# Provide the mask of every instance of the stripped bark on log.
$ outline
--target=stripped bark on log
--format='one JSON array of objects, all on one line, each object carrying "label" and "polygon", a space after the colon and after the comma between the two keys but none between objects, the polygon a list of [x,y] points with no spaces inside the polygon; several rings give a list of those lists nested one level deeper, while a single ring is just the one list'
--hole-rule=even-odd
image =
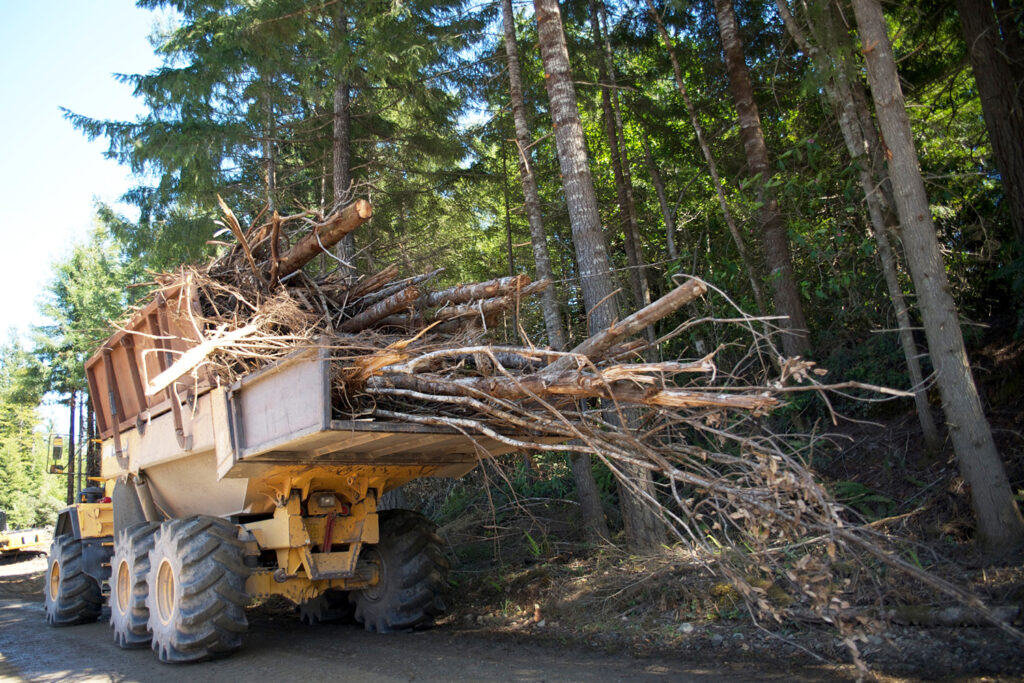
[{"label": "stripped bark on log", "polygon": [[428,294],[424,297],[423,304],[426,308],[456,304],[465,304],[476,300],[497,298],[520,290],[530,284],[531,280],[527,275],[518,275],[472,284],[465,284]]},{"label": "stripped bark on log", "polygon": [[[517,301],[545,290],[551,283],[547,280],[541,280],[534,283],[527,284],[518,291],[501,297],[479,300],[472,303],[461,305],[447,306],[439,309],[431,316],[431,320],[445,320],[476,315],[487,318],[515,306]],[[430,301],[429,295],[423,299]]]},{"label": "stripped bark on log", "polygon": [[539,397],[556,396],[603,399],[632,404],[670,407],[732,409],[762,413],[775,408],[779,400],[767,395],[707,393],[661,386],[642,389],[631,382],[609,381],[599,375],[567,372],[559,375],[536,374],[512,378],[504,377],[480,377],[451,379],[434,375],[382,375],[369,378],[365,390],[372,394],[385,394],[391,389],[406,389],[428,394],[479,397],[517,401]]},{"label": "stripped bark on log", "polygon": [[263,278],[259,268],[257,266],[253,256],[252,251],[246,239],[239,223],[235,215],[219,195],[217,197],[219,205],[224,213],[226,223],[218,221],[217,222],[227,227],[237,239],[249,263],[255,277],[261,282],[263,282]]},{"label": "stripped bark on log", "polygon": [[[625,337],[632,336],[701,296],[707,291],[706,285],[698,280],[690,280],[642,309],[586,340],[571,351],[576,356],[586,356],[593,362],[601,358],[616,344]],[[552,374],[561,372],[570,368],[574,362],[573,356],[566,356],[556,361],[546,369],[545,373]]]},{"label": "stripped bark on log", "polygon": [[437,269],[431,272],[411,277],[392,283],[378,291],[369,294],[361,298],[358,302],[353,302],[359,306],[366,307],[371,306],[396,293],[409,286],[418,285],[435,277],[441,273],[444,269]]},{"label": "stripped bark on log", "polygon": [[637,356],[639,351],[647,347],[648,343],[646,340],[636,340],[616,345],[608,349],[605,353],[605,357],[610,360],[615,360],[628,355],[632,355]]},{"label": "stripped bark on log", "polygon": [[211,353],[220,348],[225,348],[246,338],[257,334],[262,330],[258,324],[252,324],[228,331],[222,329],[201,343],[191,348],[169,367],[151,380],[147,385],[145,391],[146,397],[152,397],[169,386],[177,379],[201,364]]},{"label": "stripped bark on log", "polygon": [[501,297],[492,299],[486,299],[474,302],[470,304],[449,306],[438,309],[429,319],[442,321],[471,316],[485,317],[507,310],[515,305],[515,299],[511,297]]}]

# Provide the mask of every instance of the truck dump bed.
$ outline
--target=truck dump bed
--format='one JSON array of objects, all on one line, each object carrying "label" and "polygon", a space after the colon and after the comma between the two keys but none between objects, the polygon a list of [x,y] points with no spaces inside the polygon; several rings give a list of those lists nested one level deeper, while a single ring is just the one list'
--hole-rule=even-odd
[{"label": "truck dump bed", "polygon": [[102,475],[109,480],[128,472],[146,474],[159,505],[178,516],[186,514],[261,514],[273,509],[273,482],[297,468],[358,468],[359,473],[378,471],[380,493],[418,477],[461,476],[473,468],[481,457],[492,457],[513,449],[492,437],[471,436],[443,426],[377,421],[368,418],[340,419],[331,402],[331,359],[326,347],[306,347],[225,387],[200,367],[154,393],[154,380],[200,342],[201,336],[189,322],[190,294],[181,288],[168,291],[137,313],[126,327],[113,335],[85,366],[103,442]]}]

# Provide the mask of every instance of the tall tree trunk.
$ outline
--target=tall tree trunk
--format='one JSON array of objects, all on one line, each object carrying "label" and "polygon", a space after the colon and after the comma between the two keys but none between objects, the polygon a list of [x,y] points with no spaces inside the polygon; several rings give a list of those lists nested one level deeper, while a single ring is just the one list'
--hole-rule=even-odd
[{"label": "tall tree trunk", "polygon": [[[513,9],[511,0],[502,0],[502,11],[507,63],[510,85],[510,98],[516,134],[518,164],[524,197],[524,203],[529,225],[537,279],[555,280],[542,218],[540,198],[530,161],[531,137],[525,113]],[[575,454],[570,458],[583,521],[588,537],[594,541],[610,538],[596,483],[593,475],[591,457],[585,454]],[[549,343],[554,350],[565,350],[566,336],[561,320],[554,287],[548,287],[542,294],[541,305]]]},{"label": "tall tree trunk", "polygon": [[[557,0],[533,0],[538,24],[538,36],[558,155],[581,282],[581,288],[591,334],[607,329],[618,318],[618,307],[615,298],[609,259],[602,232],[593,182],[590,170],[569,62],[568,54]],[[628,545],[634,549],[643,550],[655,547],[664,541],[665,529],[660,518],[641,498],[654,496],[653,483],[649,472],[633,469],[626,472],[637,492],[619,482],[620,500]]]},{"label": "tall tree trunk", "polygon": [[889,240],[889,230],[897,227],[890,217],[891,198],[887,204],[880,188],[890,186],[883,163],[876,163],[874,153],[879,146],[873,120],[863,117],[854,90],[863,87],[850,76],[849,56],[854,51],[846,29],[839,29],[833,17],[834,4],[824,8],[818,22],[808,24],[817,44],[812,45],[800,29],[785,0],[775,0],[779,12],[790,34],[801,48],[811,59],[822,80],[825,95],[835,111],[848,153],[857,168],[888,293],[894,307],[902,346],[914,396],[915,406],[927,451],[936,452],[941,445],[941,439],[929,406],[917,344],[914,339],[911,320],[899,280],[899,272],[896,255]]},{"label": "tall tree trunk", "polygon": [[[616,82],[610,42],[602,25],[603,9],[596,0],[590,0],[591,24],[595,46],[599,51],[598,63],[599,81],[606,134],[616,190],[621,225],[630,273],[630,279],[636,304],[640,307],[646,306],[651,300],[647,269],[641,243],[629,169],[628,155],[624,143]],[[653,328],[644,331],[651,342],[654,338]]]},{"label": "tall tree trunk", "polygon": [[981,543],[990,550],[1011,550],[1024,544],[1024,518],[1013,497],[1003,464],[997,451],[974,383],[919,166],[892,48],[879,0],[853,0],[853,6],[880,128],[891,154],[889,169],[909,267],[914,281],[926,335],[947,422],[961,473],[970,488]]},{"label": "tall tree trunk", "polygon": [[1023,97],[1017,90],[1019,79],[1008,60],[1006,46],[1001,36],[1000,25],[990,0],[955,0],[978,91],[995,161],[1002,183],[1018,245],[1024,249],[1024,143],[1024,116]]},{"label": "tall tree trunk", "polygon": [[78,408],[78,417],[79,443],[77,463],[77,481],[76,488],[79,492],[85,487],[89,486],[86,472],[87,466],[87,460],[86,462],[88,442],[86,437],[85,416],[85,397],[84,392],[79,395]]},{"label": "tall tree trunk", "polygon": [[675,81],[685,106],[708,169],[725,222],[735,244],[744,267],[759,314],[766,315],[767,310],[754,264],[747,250],[741,234],[728,206],[723,183],[718,172],[718,168],[705,137],[695,109],[689,96],[673,43],[655,7],[653,0],[647,0],[649,15],[655,23],[661,36],[672,65]]},{"label": "tall tree trunk", "polygon": [[71,389],[69,400],[69,422],[67,454],[68,460],[68,465],[66,469],[67,475],[67,489],[66,494],[67,500],[67,504],[73,504],[75,500],[75,474],[76,470],[75,465],[75,431],[77,400],[77,393],[75,389]]},{"label": "tall tree trunk", "polygon": [[575,94],[560,14],[556,0],[535,0],[534,5],[538,24],[539,40],[560,168],[580,275],[582,293],[592,333],[608,328],[619,315],[609,258],[606,247]]},{"label": "tall tree trunk", "polygon": [[502,186],[506,235],[506,245],[508,272],[509,278],[516,275],[512,228],[507,162],[507,146],[506,141],[503,136],[501,148],[502,148]]},{"label": "tall tree trunk", "polygon": [[759,221],[766,263],[773,292],[776,311],[788,318],[786,333],[782,337],[783,349],[787,356],[804,355],[809,349],[807,326],[795,281],[786,229],[772,191],[764,185],[771,174],[770,162],[748,68],[745,61],[732,0],[715,0],[714,4],[719,26],[727,72],[740,126],[740,134],[750,172],[758,179]]},{"label": "tall tree trunk", "polygon": [[265,75],[260,78],[263,83],[266,100],[266,123],[263,138],[262,148],[265,167],[265,182],[268,213],[272,213],[276,208],[276,194],[277,186],[275,136],[276,138],[273,104],[271,99],[269,78]]},{"label": "tall tree trunk", "polygon": [[100,456],[101,452],[96,441],[96,435],[95,414],[92,401],[86,401],[87,409],[86,425],[87,433],[87,476],[94,477],[101,477],[101,461]]},{"label": "tall tree trunk", "polygon": [[[350,195],[351,183],[350,167],[351,163],[350,136],[350,92],[348,56],[349,52],[348,41],[346,3],[339,2],[335,26],[335,41],[341,62],[336,77],[333,105],[333,124],[332,165],[334,209],[339,208],[344,203],[353,199]],[[345,263],[342,267],[350,278],[355,275],[355,248],[353,234],[348,234],[337,245],[337,256]]]},{"label": "tall tree trunk", "polygon": [[[516,133],[518,166],[523,190],[525,210],[529,225],[537,278],[555,280],[542,217],[539,193],[532,169],[531,158],[532,139],[525,113],[520,67],[518,58],[514,16],[511,0],[502,0],[503,21],[507,62],[510,84],[511,106]],[[555,287],[548,287],[542,294],[541,301],[544,320],[549,343],[554,350],[563,350],[566,345],[566,335],[561,321]]]},{"label": "tall tree trunk", "polygon": [[673,212],[669,205],[663,180],[651,151],[649,138],[646,130],[641,125],[641,140],[646,167],[654,186],[665,226],[666,248],[670,259],[674,261],[679,257],[676,241],[676,230]]}]

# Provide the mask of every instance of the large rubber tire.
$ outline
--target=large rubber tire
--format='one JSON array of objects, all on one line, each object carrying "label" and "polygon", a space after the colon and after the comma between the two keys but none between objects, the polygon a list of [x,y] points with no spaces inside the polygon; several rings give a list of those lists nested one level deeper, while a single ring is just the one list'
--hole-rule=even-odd
[{"label": "large rubber tire", "polygon": [[244,586],[250,570],[243,564],[244,544],[238,540],[236,526],[221,518],[198,516],[167,521],[160,525],[149,558],[147,607],[149,611],[148,627],[152,634],[152,647],[162,662],[174,663],[198,661],[227,653],[239,648],[248,625],[245,610],[248,600]]},{"label": "large rubber tire", "polygon": [[312,625],[335,621],[342,621],[350,619],[353,614],[353,608],[349,600],[349,592],[335,589],[331,589],[322,593],[315,598],[300,603],[298,607],[300,621],[305,624]]},{"label": "large rubber tire", "polygon": [[374,587],[349,593],[355,607],[355,617],[367,630],[382,633],[411,630],[428,626],[446,609],[444,598],[449,564],[442,550],[442,541],[436,534],[434,525],[422,515],[416,512],[395,509],[379,512],[380,542],[363,548],[362,558],[378,565],[380,572],[380,582]]},{"label": "large rubber tire", "polygon": [[99,584],[84,572],[82,542],[69,535],[54,537],[50,550],[44,588],[44,604],[47,623],[53,626],[65,626],[93,622],[98,619],[102,611],[103,597]]},{"label": "large rubber tire", "polygon": [[117,534],[111,563],[110,594],[110,623],[113,629],[115,642],[123,649],[149,646],[151,638],[148,628],[149,611],[146,603],[148,594],[148,578],[150,567],[149,554],[154,545],[156,532],[160,528],[160,523],[145,522],[128,527]]}]

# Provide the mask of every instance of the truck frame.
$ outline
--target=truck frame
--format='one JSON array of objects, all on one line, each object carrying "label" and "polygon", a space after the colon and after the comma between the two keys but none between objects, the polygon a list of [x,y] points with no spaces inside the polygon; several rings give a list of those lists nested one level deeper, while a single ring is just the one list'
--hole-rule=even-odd
[{"label": "truck frame", "polygon": [[443,611],[448,563],[433,525],[424,516],[408,510],[377,510],[383,494],[419,477],[460,477],[481,459],[509,451],[508,445],[486,437],[472,437],[443,427],[384,422],[344,414],[332,396],[332,358],[326,345],[311,345],[225,386],[203,368],[155,388],[183,355],[196,351],[203,338],[190,319],[196,296],[184,285],[163,291],[102,345],[85,366],[101,439],[101,471],[105,486],[85,490],[83,502],[60,511],[50,552],[44,597],[47,622],[58,627],[97,620],[108,601],[115,642],[123,648],[151,646],[163,662],[191,662],[240,648],[247,623],[245,608],[252,600],[279,595],[297,604],[303,621],[315,622],[350,613],[370,631],[387,632],[424,627]]}]

